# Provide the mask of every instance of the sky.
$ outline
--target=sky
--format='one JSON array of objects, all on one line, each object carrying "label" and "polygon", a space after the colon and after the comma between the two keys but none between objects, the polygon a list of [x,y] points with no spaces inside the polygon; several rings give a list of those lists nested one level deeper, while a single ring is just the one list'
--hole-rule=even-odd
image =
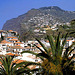
[{"label": "sky", "polygon": [[75,0],[0,0],[0,30],[1,30],[3,26],[6,21],[11,19],[14,18],[18,17],[18,16],[23,14],[29,11],[30,9],[35,8],[37,9],[41,7],[55,6],[57,6],[64,10],[71,11],[75,11]]}]

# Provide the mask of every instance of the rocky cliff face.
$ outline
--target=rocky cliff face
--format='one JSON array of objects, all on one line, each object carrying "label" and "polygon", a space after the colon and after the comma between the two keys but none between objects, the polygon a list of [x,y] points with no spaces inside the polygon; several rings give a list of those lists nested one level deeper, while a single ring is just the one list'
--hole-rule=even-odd
[{"label": "rocky cliff face", "polygon": [[35,27],[38,27],[46,25],[53,25],[57,23],[69,22],[70,21],[73,19],[75,19],[75,12],[69,11],[67,11],[63,10],[56,6],[51,6],[53,7],[44,7],[37,9],[32,9],[26,13],[17,17],[18,18],[14,18],[7,21],[4,25],[2,29],[5,30],[11,30],[9,29],[16,31],[20,33],[24,33],[23,32],[35,29]]}]

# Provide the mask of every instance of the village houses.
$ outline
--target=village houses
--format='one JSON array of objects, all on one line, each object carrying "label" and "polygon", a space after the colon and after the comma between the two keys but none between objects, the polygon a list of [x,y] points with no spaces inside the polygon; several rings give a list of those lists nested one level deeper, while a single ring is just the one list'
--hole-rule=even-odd
[{"label": "village houses", "polygon": [[[20,59],[21,60],[30,61],[37,62],[41,62],[41,59],[36,57],[37,56],[27,53],[25,53],[21,54],[22,51],[29,51],[27,50],[34,51],[36,53],[40,53],[40,52],[34,45],[34,44],[41,49],[44,50],[40,44],[35,40],[29,40],[25,42],[21,42],[18,38],[17,34],[19,34],[15,31],[11,30],[8,31],[0,30],[0,39],[3,35],[4,39],[0,42],[0,55],[4,55],[17,56],[13,59],[15,60]],[[66,47],[70,46],[70,44],[71,46],[74,41],[75,43],[75,38],[68,38],[66,42],[66,44],[62,53],[62,56],[64,52]],[[41,42],[48,48],[50,48],[50,45],[48,40],[46,40],[42,39]],[[70,55],[70,57],[74,55],[75,53],[75,51],[71,53],[73,54]],[[61,39],[61,43],[62,45],[62,40],[64,39]]]}]

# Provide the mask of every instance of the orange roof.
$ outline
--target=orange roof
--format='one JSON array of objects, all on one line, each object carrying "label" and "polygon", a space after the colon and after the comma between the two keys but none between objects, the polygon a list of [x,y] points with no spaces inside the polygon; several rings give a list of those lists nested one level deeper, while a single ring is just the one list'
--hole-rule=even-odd
[{"label": "orange roof", "polygon": [[24,49],[24,47],[20,46],[10,46],[11,48],[16,49]]},{"label": "orange roof", "polygon": [[10,41],[18,41],[18,39],[10,39]]},{"label": "orange roof", "polygon": [[42,47],[39,43],[37,46],[38,47]]},{"label": "orange roof", "polygon": [[46,42],[49,43],[48,39]]},{"label": "orange roof", "polygon": [[71,41],[74,42],[75,42],[75,41]]},{"label": "orange roof", "polygon": [[0,32],[3,32],[5,30],[0,30]]},{"label": "orange roof", "polygon": [[15,54],[15,56],[21,56],[19,54]]},{"label": "orange roof", "polygon": [[74,59],[75,61],[75,58],[73,58]]},{"label": "orange roof", "polygon": [[2,64],[2,62],[0,61],[1,66]]},{"label": "orange roof", "polygon": [[15,44],[23,44],[20,42],[15,42]]},{"label": "orange roof", "polygon": [[4,40],[0,42],[3,43],[12,43],[10,42],[9,42],[5,40]]},{"label": "orange roof", "polygon": [[23,60],[18,60],[18,59],[12,62],[17,64],[23,62],[25,61]]},{"label": "orange roof", "polygon": [[9,38],[18,38],[16,37],[6,37]]},{"label": "orange roof", "polygon": [[24,48],[29,49],[30,49],[30,46],[28,46]]},{"label": "orange roof", "polygon": [[0,42],[2,43],[9,43],[5,40],[4,40],[2,41]]},{"label": "orange roof", "polygon": [[9,32],[12,32],[14,30],[9,30]]},{"label": "orange roof", "polygon": [[20,56],[18,54],[8,53],[5,55],[14,56]]},{"label": "orange roof", "polygon": [[7,53],[6,55],[14,56],[14,54],[12,53]]},{"label": "orange roof", "polygon": [[72,40],[66,40],[67,42]]},{"label": "orange roof", "polygon": [[30,69],[31,69],[31,70],[36,68],[36,65],[32,65],[27,67]]}]

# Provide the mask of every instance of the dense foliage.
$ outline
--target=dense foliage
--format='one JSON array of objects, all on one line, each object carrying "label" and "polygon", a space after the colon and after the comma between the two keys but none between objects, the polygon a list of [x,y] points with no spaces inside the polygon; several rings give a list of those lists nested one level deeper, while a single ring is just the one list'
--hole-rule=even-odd
[{"label": "dense foliage", "polygon": [[19,59],[15,61],[14,58],[14,56],[1,56],[0,59],[0,75],[27,75],[25,74],[31,75],[30,71],[31,73],[31,70],[27,67],[33,64],[34,65],[36,65],[36,63],[25,61],[18,63],[16,63],[20,60]]},{"label": "dense foliage", "polygon": [[66,42],[67,36],[69,34],[66,34],[62,43],[62,46],[60,43],[60,32],[57,37],[53,38],[54,37],[50,35],[50,37],[48,34],[47,39],[48,39],[50,44],[50,48],[46,48],[38,39],[36,39],[43,48],[44,50],[41,49],[35,45],[41,52],[42,53],[35,53],[31,51],[25,51],[21,53],[28,53],[26,52],[36,55],[38,58],[39,56],[42,61],[43,62],[39,64],[41,65],[41,69],[40,72],[41,70],[40,74],[43,75],[71,75],[73,71],[74,66],[74,62],[71,60],[75,57],[73,55],[69,60],[69,55],[70,55],[73,50],[74,52],[74,49],[72,48],[75,44],[75,43],[70,46],[71,47],[65,48],[65,51],[63,55],[62,56],[62,52],[64,48],[64,46]]}]

